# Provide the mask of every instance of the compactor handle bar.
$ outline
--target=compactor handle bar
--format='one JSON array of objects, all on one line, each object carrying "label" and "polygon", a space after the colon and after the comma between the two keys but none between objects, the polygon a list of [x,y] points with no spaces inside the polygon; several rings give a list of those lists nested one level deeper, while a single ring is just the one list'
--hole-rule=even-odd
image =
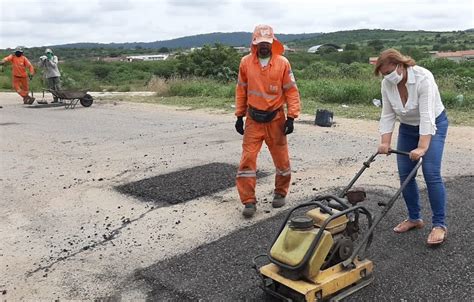
[{"label": "compactor handle bar", "polygon": [[[382,219],[392,207],[397,199],[401,194],[404,189],[407,185],[416,175],[417,171],[422,164],[424,158],[420,157],[416,164],[407,177],[402,183],[400,187],[390,200],[386,203],[384,208],[380,215],[376,217],[373,223],[369,228],[364,237],[359,244],[354,250],[351,256],[341,264],[345,267],[350,267],[354,265],[353,262],[358,255],[363,245],[371,239],[371,237],[376,227]],[[379,153],[377,152],[365,163],[363,168],[359,172],[348,187],[343,191],[343,195],[349,190],[352,185],[362,173],[364,170],[370,166],[370,162],[374,161],[374,159]],[[408,156],[411,154],[408,152],[396,150],[389,150],[389,153],[393,153]]]},{"label": "compactor handle bar", "polygon": [[[410,152],[395,150],[397,149],[389,149],[389,154],[393,153],[401,155],[409,156],[410,154]],[[378,151],[377,154],[379,154]]]},{"label": "compactor handle bar", "polygon": [[[366,162],[364,162],[362,167],[359,171],[350,182],[343,190],[338,196],[341,198],[344,198],[347,192],[351,189],[354,184],[362,174],[367,168],[370,168],[371,163],[374,162],[376,157],[380,154],[379,152],[375,152]],[[387,154],[393,154],[391,153],[408,156],[411,154],[409,152],[396,150],[397,149],[389,149],[389,153]],[[421,165],[422,159],[421,157],[419,160],[420,165]]]}]

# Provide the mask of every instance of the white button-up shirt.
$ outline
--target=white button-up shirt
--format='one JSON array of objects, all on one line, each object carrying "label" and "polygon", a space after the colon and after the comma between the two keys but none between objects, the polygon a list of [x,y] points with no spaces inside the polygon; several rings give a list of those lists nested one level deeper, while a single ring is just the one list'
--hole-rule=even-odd
[{"label": "white button-up shirt", "polygon": [[442,103],[437,85],[431,72],[423,67],[417,66],[407,67],[407,81],[405,85],[407,87],[408,97],[406,104],[403,106],[397,86],[384,79],[382,82],[381,89],[383,106],[379,126],[379,130],[381,134],[389,133],[393,132],[395,122],[397,117],[401,123],[419,127],[419,135],[434,135],[436,132],[435,118],[445,109]]}]

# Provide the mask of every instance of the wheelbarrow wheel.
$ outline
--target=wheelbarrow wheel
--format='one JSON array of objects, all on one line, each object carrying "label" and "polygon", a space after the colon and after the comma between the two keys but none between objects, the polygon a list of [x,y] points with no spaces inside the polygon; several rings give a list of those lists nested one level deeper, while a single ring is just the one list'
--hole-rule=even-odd
[{"label": "wheelbarrow wheel", "polygon": [[85,94],[80,100],[81,105],[85,107],[90,107],[92,105],[93,101],[93,97],[89,94]]}]

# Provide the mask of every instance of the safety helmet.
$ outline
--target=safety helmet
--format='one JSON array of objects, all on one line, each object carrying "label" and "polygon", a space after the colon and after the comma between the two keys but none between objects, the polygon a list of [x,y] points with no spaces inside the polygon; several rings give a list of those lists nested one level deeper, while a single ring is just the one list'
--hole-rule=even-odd
[{"label": "safety helmet", "polygon": [[268,25],[260,24],[255,27],[252,37],[252,41],[251,45],[252,47],[252,51],[256,51],[256,45],[262,42],[266,42],[272,44],[272,53],[277,54],[283,54],[284,50],[283,44],[275,37],[274,32],[272,27]]},{"label": "safety helmet", "polygon": [[262,42],[266,42],[272,44],[275,37],[274,38],[274,33],[272,27],[268,25],[262,25],[264,24],[260,25],[257,25],[254,30],[252,38],[252,44],[256,45]]}]

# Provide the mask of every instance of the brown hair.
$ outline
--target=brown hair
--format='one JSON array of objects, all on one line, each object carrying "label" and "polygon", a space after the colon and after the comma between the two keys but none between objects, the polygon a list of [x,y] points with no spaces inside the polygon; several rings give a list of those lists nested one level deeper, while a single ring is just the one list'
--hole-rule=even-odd
[{"label": "brown hair", "polygon": [[402,64],[406,67],[408,66],[412,66],[416,65],[415,61],[411,57],[402,55],[400,52],[394,49],[388,49],[384,51],[383,51],[378,58],[375,66],[374,73],[376,76],[380,75],[380,69],[382,65],[391,63],[396,64]]}]

